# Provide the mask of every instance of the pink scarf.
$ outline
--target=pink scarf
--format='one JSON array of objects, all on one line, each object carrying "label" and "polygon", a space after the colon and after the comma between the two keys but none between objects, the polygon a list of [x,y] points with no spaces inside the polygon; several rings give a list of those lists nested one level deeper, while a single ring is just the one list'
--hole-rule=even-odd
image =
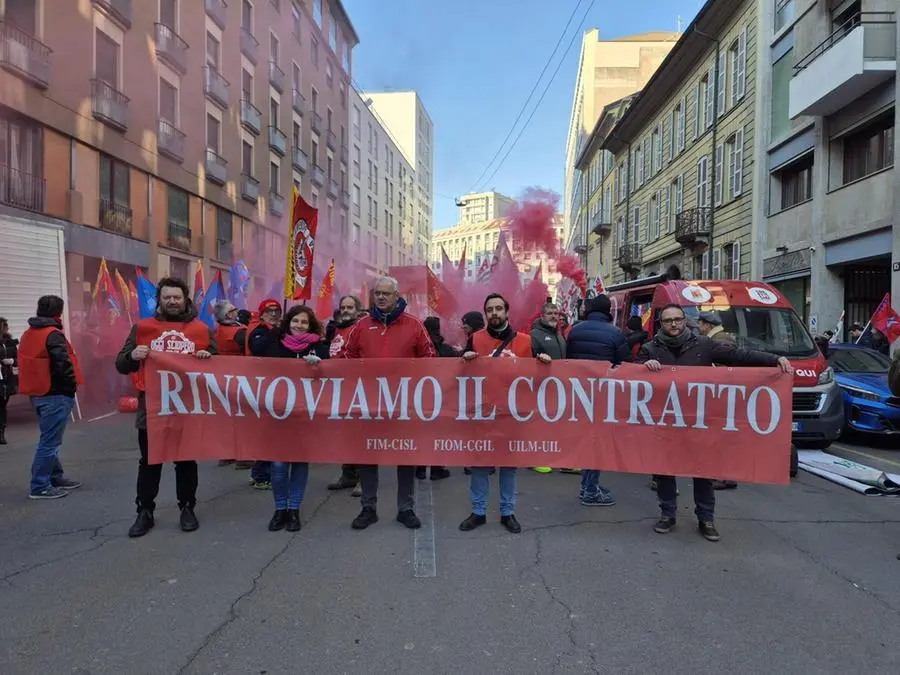
[{"label": "pink scarf", "polygon": [[304,333],[299,335],[289,334],[284,335],[281,340],[282,344],[289,350],[295,353],[303,352],[313,345],[320,341],[320,336],[314,333]]}]

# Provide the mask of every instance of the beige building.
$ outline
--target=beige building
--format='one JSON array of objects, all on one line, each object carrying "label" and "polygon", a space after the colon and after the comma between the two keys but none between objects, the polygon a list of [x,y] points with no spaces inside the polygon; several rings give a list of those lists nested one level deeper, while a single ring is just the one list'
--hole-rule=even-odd
[{"label": "beige building", "polygon": [[756,0],[709,0],[638,96],[600,146],[614,154],[610,242],[617,259],[612,276],[615,282],[662,272],[675,263],[688,278],[749,278],[751,272],[752,196],[758,17]]},{"label": "beige building", "polygon": [[563,242],[569,242],[574,224],[573,216],[583,199],[583,187],[579,181],[581,174],[576,169],[576,162],[590,133],[605,106],[641,89],[653,74],[677,41],[679,34],[671,32],[653,32],[603,41],[597,28],[584,33],[575,85],[566,144],[565,175],[563,206],[565,237]]},{"label": "beige building", "polygon": [[458,202],[460,224],[477,224],[491,221],[503,217],[509,208],[515,205],[515,200],[499,193],[492,191],[488,192],[466,194],[459,198]]}]

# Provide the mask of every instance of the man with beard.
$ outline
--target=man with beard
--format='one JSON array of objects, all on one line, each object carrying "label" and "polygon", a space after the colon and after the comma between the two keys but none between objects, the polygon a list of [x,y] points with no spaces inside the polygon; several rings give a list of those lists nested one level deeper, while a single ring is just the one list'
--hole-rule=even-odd
[{"label": "man with beard", "polygon": [[[136,503],[138,516],[128,532],[129,537],[142,537],[154,526],[155,499],[158,495],[162,464],[149,464],[146,419],[145,378],[146,359],[151,351],[192,355],[199,359],[207,359],[217,352],[214,336],[206,324],[198,319],[186,282],[176,278],[162,278],[157,287],[157,309],[154,317],[142,320],[133,326],[116,360],[116,369],[123,374],[135,374],[135,386],[139,392],[136,424],[140,451]],[[194,512],[198,479],[198,470],[196,461],[175,462],[176,488],[182,530],[188,532],[196,530],[199,524]]]},{"label": "man with beard", "polygon": [[[330,359],[342,358],[349,335],[359,318],[362,311],[362,305],[359,299],[351,295],[346,295],[340,298],[338,311],[339,317],[337,321],[332,323],[334,327],[334,333],[330,340],[329,355]],[[362,493],[362,488],[359,479],[358,467],[350,464],[344,464],[339,479],[327,485],[327,489],[332,491],[353,488],[350,496],[359,497]]]},{"label": "man with beard", "polygon": [[[484,313],[487,318],[487,328],[472,334],[472,349],[463,354],[464,360],[473,360],[478,357],[507,358],[533,358],[532,339],[528,333],[517,333],[508,321],[509,303],[501,294],[491,293],[485,300]],[[470,490],[472,509],[471,515],[460,524],[459,530],[470,531],[485,524],[489,487],[490,467],[471,467]],[[521,533],[521,526],[514,515],[516,491],[516,468],[501,467],[499,473],[501,523],[510,533]],[[536,356],[542,363],[550,363],[552,359],[546,352]]]},{"label": "man with beard", "polygon": [[[740,349],[729,343],[694,334],[688,327],[684,310],[680,305],[671,304],[662,308],[660,315],[660,330],[653,339],[642,346],[636,361],[643,364],[652,372],[659,372],[663,366],[710,366],[717,364],[735,367],[778,367],[785,373],[792,373],[793,369],[788,359],[770,353]],[[701,535],[709,541],[717,541],[721,538],[714,525],[715,493],[711,479],[694,477],[693,482],[695,510]],[[668,534],[675,527],[677,506],[676,483],[675,476],[655,476],[660,507],[662,514],[654,527],[655,533]]]},{"label": "man with beard", "polygon": [[[374,304],[368,316],[363,317],[349,334],[343,354],[344,358],[430,358],[436,355],[430,338],[422,323],[405,311],[407,304],[400,294],[398,281],[391,277],[381,277],[375,285],[373,293]],[[362,510],[352,523],[353,529],[363,530],[378,521],[376,508],[379,476],[377,465],[364,465],[359,467],[362,492],[361,504]],[[396,520],[411,530],[422,526],[414,511],[415,466],[397,466],[398,485],[397,496],[398,512]]]}]

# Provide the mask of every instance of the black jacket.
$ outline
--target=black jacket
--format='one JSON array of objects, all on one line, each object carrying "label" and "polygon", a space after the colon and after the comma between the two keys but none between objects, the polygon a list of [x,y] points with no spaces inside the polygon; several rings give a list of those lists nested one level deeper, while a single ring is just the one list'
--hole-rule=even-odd
[{"label": "black jacket", "polygon": [[651,360],[658,360],[662,365],[705,366],[720,365],[740,367],[773,367],[777,365],[779,357],[771,353],[738,348],[731,343],[702,336],[690,336],[677,354],[673,352],[658,335],[643,345],[636,360],[641,363]]},{"label": "black jacket", "polygon": [[58,329],[48,334],[46,341],[47,352],[48,350],[51,385],[47,395],[59,395],[74,397],[77,391],[77,385],[74,365],[70,357],[67,342],[58,319],[42,317],[33,317],[28,320],[29,326],[34,329],[53,327]]},{"label": "black jacket", "polygon": [[564,359],[567,357],[566,340],[555,327],[546,326],[540,319],[536,319],[532,325],[531,337],[532,343],[532,351],[535,356],[542,354],[548,354],[553,360],[560,359]]},{"label": "black jacket", "polygon": [[[0,335],[0,398],[9,398],[18,392],[18,377],[14,372],[14,368],[17,364],[17,348],[19,341],[8,334]],[[9,359],[13,359],[13,364],[9,365],[1,363]]]},{"label": "black jacket", "polygon": [[429,333],[435,350],[438,357],[457,357],[461,355],[451,345],[447,344],[443,336],[438,334]]},{"label": "black jacket", "polygon": [[329,359],[329,343],[323,339],[301,352],[294,352],[285,347],[281,341],[280,331],[276,329],[267,331],[265,335],[265,341],[260,348],[260,353],[256,355],[271,358],[293,358],[298,359],[308,355],[313,354],[323,360]]},{"label": "black jacket", "polygon": [[590,312],[584,319],[573,326],[568,336],[566,352],[569,359],[606,361],[616,365],[630,360],[631,355],[623,333],[619,328],[612,324],[610,316],[602,312]]},{"label": "black jacket", "polygon": [[247,340],[250,354],[254,356],[265,356],[265,352],[270,338],[270,334],[278,333],[277,328],[271,329],[266,323],[261,323],[247,336]]}]

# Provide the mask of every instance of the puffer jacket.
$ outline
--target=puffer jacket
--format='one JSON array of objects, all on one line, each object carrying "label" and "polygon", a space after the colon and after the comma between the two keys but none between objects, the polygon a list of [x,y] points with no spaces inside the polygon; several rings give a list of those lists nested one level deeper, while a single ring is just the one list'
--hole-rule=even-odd
[{"label": "puffer jacket", "polygon": [[555,327],[546,326],[539,318],[533,322],[531,331],[532,349],[535,356],[542,354],[547,354],[554,360],[561,359],[565,359],[567,354],[566,347],[566,340]]},{"label": "puffer jacket", "polygon": [[621,330],[612,324],[610,316],[602,312],[591,312],[581,321],[573,326],[567,340],[566,350],[567,358],[577,360],[587,360],[606,361],[616,365],[631,360],[631,355],[624,335]]}]

